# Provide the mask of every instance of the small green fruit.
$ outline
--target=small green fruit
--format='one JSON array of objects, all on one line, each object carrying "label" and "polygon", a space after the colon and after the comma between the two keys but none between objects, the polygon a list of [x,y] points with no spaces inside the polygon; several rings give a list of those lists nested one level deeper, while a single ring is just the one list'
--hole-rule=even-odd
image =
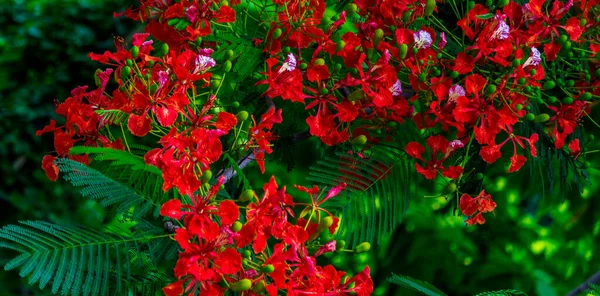
[{"label": "small green fruit", "polygon": [[321,58],[318,58],[314,60],[313,64],[316,65],[323,65],[325,64],[325,60]]},{"label": "small green fruit", "polygon": [[523,105],[521,104],[517,104],[515,107],[517,111],[521,111],[523,109]]},{"label": "small green fruit", "polygon": [[252,257],[251,256],[251,251],[249,250],[244,250],[242,253],[242,257],[247,259],[248,258]]},{"label": "small green fruit", "polygon": [[124,66],[121,70],[121,74],[120,76],[121,80],[126,81],[128,80],[131,74],[131,67],[127,66]]},{"label": "small green fruit", "polygon": [[427,0],[426,5],[424,9],[424,16],[431,16],[433,13],[436,7],[436,1],[434,0]]},{"label": "small green fruit", "polygon": [[[399,50],[399,55],[400,59],[404,59],[406,57],[408,50],[408,45],[406,44],[401,44]],[[598,76],[600,76],[599,74]]]},{"label": "small green fruit", "polygon": [[275,29],[272,35],[272,39],[276,39],[280,37],[281,36],[283,32],[282,29],[278,28],[276,29]]},{"label": "small green fruit", "polygon": [[300,63],[300,66],[299,66],[301,70],[305,70],[308,66],[308,64],[304,62]]},{"label": "small green fruit", "polygon": [[553,89],[556,85],[557,84],[553,81],[548,81],[546,82],[545,82],[543,86],[544,90],[549,90]]},{"label": "small green fruit", "polygon": [[380,28],[379,28],[374,32],[373,43],[376,48],[380,43],[384,36],[384,33],[382,29]]},{"label": "small green fruit", "polygon": [[364,242],[355,247],[355,252],[358,253],[362,253],[367,252],[369,251],[371,246],[370,243],[366,242]]},{"label": "small green fruit", "polygon": [[322,88],[320,91],[320,94],[323,95],[327,95],[329,92],[330,91],[326,88]]},{"label": "small green fruit", "polygon": [[581,99],[587,101],[591,99],[593,95],[589,92],[585,92],[581,97]]},{"label": "small green fruit", "polygon": [[157,55],[159,57],[165,56],[169,51],[169,45],[167,43],[163,43],[160,47],[158,52]]},{"label": "small green fruit", "polygon": [[239,198],[240,201],[245,202],[249,201],[254,198],[255,194],[254,190],[248,189],[241,194]]},{"label": "small green fruit", "polygon": [[526,83],[526,79],[522,77],[518,79],[517,82],[519,85],[522,85]]},{"label": "small green fruit", "polygon": [[484,178],[484,175],[481,173],[477,173],[476,175],[475,173],[474,179],[476,180],[480,180]]},{"label": "small green fruit", "polygon": [[235,292],[240,292],[249,290],[252,286],[252,283],[250,279],[243,279],[231,285],[230,284],[230,289]]},{"label": "small green fruit", "polygon": [[223,68],[225,72],[230,72],[232,68],[232,62],[229,60],[228,60],[223,64]]},{"label": "small green fruit", "polygon": [[487,86],[485,90],[485,94],[490,95],[491,95],[496,92],[497,87],[495,86],[497,85],[491,84]]},{"label": "small green fruit", "polygon": [[453,78],[454,79],[458,78],[459,74],[457,71],[452,71],[450,75],[452,79]]},{"label": "small green fruit", "polygon": [[498,1],[496,6],[500,8],[505,6],[509,4],[510,1],[508,0],[500,0]]},{"label": "small green fruit", "polygon": [[213,175],[211,171],[209,170],[205,170],[207,171],[204,171],[201,177],[201,182],[203,183],[207,183],[211,180]]},{"label": "small green fruit", "polygon": [[225,56],[226,59],[229,60],[234,56],[234,51],[230,49],[226,51]]},{"label": "small green fruit", "polygon": [[354,145],[360,146],[365,145],[367,141],[367,137],[364,135],[360,135],[351,140],[351,143]]},{"label": "small green fruit", "polygon": [[352,3],[351,3],[347,5],[346,9],[346,13],[350,15],[355,14],[358,8],[356,4]]},{"label": "small green fruit", "polygon": [[512,65],[515,67],[519,66],[521,64],[521,60],[517,59],[515,59],[514,61],[513,59]]},{"label": "small green fruit", "polygon": [[232,224],[231,229],[232,231],[236,233],[240,231],[242,229],[243,225],[240,221],[236,221]]},{"label": "small green fruit", "polygon": [[574,100],[572,97],[565,97],[562,101],[563,104],[572,104]]},{"label": "small green fruit", "polygon": [[341,40],[336,44],[336,51],[338,52],[343,50],[346,44],[345,41]]},{"label": "small green fruit", "polygon": [[534,118],[534,122],[538,123],[542,123],[548,121],[550,118],[549,114],[543,113],[538,115]]},{"label": "small green fruit", "polygon": [[[249,115],[250,114],[246,111],[244,110],[242,111],[241,111],[236,114],[236,119],[237,117],[238,122],[242,122],[248,119]],[[238,104],[239,106],[239,103]]]},{"label": "small green fruit", "polygon": [[535,115],[531,113],[529,113],[525,115],[525,119],[528,121],[533,121],[535,119]]},{"label": "small green fruit", "polygon": [[264,280],[261,280],[257,282],[252,286],[252,290],[253,292],[258,294],[265,291],[266,287],[266,284]]},{"label": "small green fruit", "polygon": [[131,50],[131,54],[133,59],[136,59],[139,55],[139,50],[140,50],[138,46],[133,46]]},{"label": "small green fruit", "polygon": [[261,269],[261,271],[268,274],[273,272],[275,268],[274,267],[272,264],[268,264],[264,266]]}]

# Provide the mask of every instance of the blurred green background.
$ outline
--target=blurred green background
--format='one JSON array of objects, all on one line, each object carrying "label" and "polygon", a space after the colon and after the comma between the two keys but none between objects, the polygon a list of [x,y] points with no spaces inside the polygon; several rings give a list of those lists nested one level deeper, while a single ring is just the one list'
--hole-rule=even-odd
[{"label": "blurred green background", "polygon": [[[376,286],[375,295],[413,295],[408,291],[388,284],[385,280],[392,272],[430,282],[449,295],[473,295],[480,292],[498,289],[519,289],[531,295],[564,295],[600,269],[600,253],[593,249],[598,245],[600,230],[600,203],[598,198],[600,175],[598,170],[587,170],[592,184],[585,184],[581,195],[576,185],[566,191],[564,201],[556,189],[552,195],[547,188],[543,193],[540,188],[549,186],[530,173],[527,166],[518,174],[507,175],[500,164],[487,171],[483,186],[494,198],[498,205],[494,214],[488,214],[485,226],[465,227],[462,217],[451,214],[444,198],[423,198],[442,192],[442,185],[423,181],[419,197],[413,198],[406,218],[393,235],[372,248],[371,252],[356,256],[335,254],[329,258],[335,266],[357,273],[369,264]],[[0,3],[0,172],[0,206],[2,225],[22,220],[45,220],[61,224],[77,223],[98,228],[108,220],[103,209],[93,201],[83,198],[61,178],[56,182],[49,181],[41,168],[41,157],[53,149],[52,136],[35,137],[35,131],[46,125],[51,118],[59,120],[53,113],[53,100],[64,100],[75,86],[93,84],[93,72],[102,65],[87,60],[88,52],[102,52],[113,48],[113,35],[127,37],[142,29],[126,19],[112,19],[112,13],[124,9],[135,1],[111,0],[98,1],[92,0],[5,0]],[[294,156],[296,165],[289,173],[286,163],[271,162],[268,172],[278,176],[278,183],[285,185],[304,184],[308,166],[321,151],[313,140],[299,143]],[[34,295],[37,290],[28,286],[14,271],[9,273],[0,270],[0,295]],[[267,180],[268,175],[255,174],[257,168],[250,166],[248,175],[258,184]],[[598,167],[598,153],[587,159]],[[590,150],[599,148],[598,141],[589,144]],[[598,129],[590,125],[585,129],[598,134]],[[0,252],[0,265],[8,259]],[[600,117],[597,108],[592,116]]]}]

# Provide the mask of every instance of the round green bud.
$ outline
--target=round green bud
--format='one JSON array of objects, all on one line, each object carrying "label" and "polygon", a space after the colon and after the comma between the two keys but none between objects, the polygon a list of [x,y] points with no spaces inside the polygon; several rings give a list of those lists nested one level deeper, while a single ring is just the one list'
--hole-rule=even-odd
[{"label": "round green bud", "polygon": [[585,92],[581,97],[581,99],[587,101],[591,99],[593,95],[589,92]]},{"label": "round green bud", "polygon": [[533,113],[530,113],[526,114],[524,118],[528,121],[533,121],[535,119],[535,115]]},{"label": "round green bud", "polygon": [[493,1],[491,0],[486,0],[485,5],[487,7],[491,7],[493,5]]},{"label": "round green bud", "polygon": [[476,180],[480,180],[484,178],[484,175],[482,173],[478,173],[474,175],[474,179]]},{"label": "round green bud", "polygon": [[531,75],[534,75],[538,72],[534,69],[532,69],[530,72]]},{"label": "round green bud", "polygon": [[373,43],[376,48],[380,43],[384,36],[384,31],[380,28],[379,28],[374,32]]},{"label": "round green bud", "polygon": [[266,284],[264,280],[261,280],[257,282],[252,286],[252,290],[253,292],[258,294],[265,291],[266,289]]},{"label": "round green bud", "polygon": [[274,267],[272,264],[268,264],[264,266],[261,269],[261,271],[268,274],[273,272],[275,268]]},{"label": "round green bud", "polygon": [[232,231],[236,233],[240,231],[242,229],[243,225],[240,221],[236,221],[232,224],[231,229]]},{"label": "round green bud", "polygon": [[328,228],[333,225],[334,219],[330,216],[329,215],[323,218],[322,218],[317,228],[317,232],[320,232]]},{"label": "round green bud", "polygon": [[459,74],[457,71],[452,71],[450,75],[450,77],[454,79],[458,78]]},{"label": "round green bud", "polygon": [[229,1],[227,0],[222,0],[221,2],[220,0],[220,5],[223,6],[229,6]]},{"label": "round green bud", "polygon": [[362,253],[367,252],[369,251],[371,246],[370,243],[366,242],[364,242],[355,247],[354,251],[357,253]]},{"label": "round green bud", "polygon": [[[404,59],[406,57],[408,49],[408,45],[406,44],[401,44],[399,50],[399,55],[400,59]],[[599,77],[600,75],[600,74],[598,75]]]},{"label": "round green bud", "polygon": [[[249,115],[250,114],[246,111],[244,110],[242,111],[241,111],[236,114],[236,119],[237,117],[238,122],[242,122],[248,119]],[[239,103],[238,104],[239,106]]]},{"label": "round green bud", "polygon": [[553,89],[556,85],[557,84],[553,81],[548,81],[546,82],[545,82],[543,86],[544,90],[549,90]]},{"label": "round green bud", "polygon": [[365,95],[362,89],[357,89],[348,96],[348,100],[353,101],[357,101],[362,99],[365,98]]},{"label": "round green bud", "polygon": [[249,290],[252,286],[252,281],[249,279],[243,279],[239,281],[230,285],[230,289],[235,292],[240,292]]},{"label": "round green bud", "polygon": [[575,85],[575,81],[571,79],[572,80],[569,80],[565,81],[567,87],[573,87]]},{"label": "round green bud", "polygon": [[586,19],[582,17],[580,20],[580,26],[583,27],[587,24],[587,20]]},{"label": "round green bud", "polygon": [[570,58],[574,58],[574,53],[572,52],[568,52],[567,56]]},{"label": "round green bud", "polygon": [[286,46],[282,48],[283,52],[283,53],[287,55],[288,54],[291,52],[291,48],[288,46]]},{"label": "round green bud", "polygon": [[539,123],[547,122],[550,118],[549,114],[543,113],[538,115],[534,118],[534,122]]},{"label": "round green bud", "polygon": [[468,1],[467,6],[468,10],[472,10],[473,9],[475,5],[475,1]]},{"label": "round green bud", "polygon": [[517,59],[515,59],[514,61],[513,59],[512,65],[515,67],[519,66],[521,64],[521,60]]},{"label": "round green bud", "polygon": [[332,16],[331,19],[331,20],[335,21],[339,20],[340,16],[337,14],[336,14]]},{"label": "round green bud", "polygon": [[139,50],[140,50],[138,46],[133,46],[131,50],[131,54],[133,59],[136,59],[139,55]]},{"label": "round green bud", "polygon": [[160,57],[167,55],[169,51],[169,45],[167,43],[163,43],[160,47],[157,53],[157,56]]},{"label": "round green bud", "polygon": [[568,40],[568,36],[564,35],[560,35],[558,39],[558,43],[562,45],[564,45]]},{"label": "round green bud", "polygon": [[213,175],[211,171],[209,170],[205,170],[207,171],[204,171],[201,177],[201,182],[203,183],[207,183],[211,180]]},{"label": "round green bud", "polygon": [[529,111],[530,109],[531,111],[531,107],[532,106],[529,105],[525,106],[525,110]]},{"label": "round green bud", "polygon": [[437,55],[436,53],[436,57],[438,60],[442,58],[443,56],[443,54],[442,53],[438,53]]},{"label": "round green bud", "polygon": [[210,89],[214,90],[218,89],[221,83],[221,81],[217,80],[211,80],[210,85]]},{"label": "round green bud", "polygon": [[448,195],[454,193],[458,188],[456,184],[457,183],[452,182],[447,185],[446,185],[442,191],[443,196],[444,195]]},{"label": "round green bud", "polygon": [[323,95],[327,95],[329,92],[330,91],[326,88],[322,88],[320,91],[320,94]]},{"label": "round green bud", "polygon": [[236,101],[232,103],[232,107],[237,108],[240,106],[240,103]]},{"label": "round green bud", "polygon": [[411,10],[407,10],[403,13],[402,18],[402,19],[404,23],[408,23],[410,20],[410,19],[412,12]]},{"label": "round green bud", "polygon": [[509,4],[510,1],[508,0],[500,0],[498,1],[496,6],[500,8],[505,6]]},{"label": "round green bud", "polygon": [[345,240],[338,240],[336,244],[336,249],[339,250],[344,248],[346,244]]},{"label": "round green bud", "polygon": [[364,135],[360,135],[351,140],[351,143],[354,145],[361,146],[366,144],[367,142],[367,137]]},{"label": "round green bud", "polygon": [[496,92],[497,87],[495,86],[497,85],[491,84],[489,85],[485,88],[485,94],[490,95],[491,95]]},{"label": "round green bud", "polygon": [[153,61],[149,61],[148,63],[148,67],[151,68],[155,65],[155,62]]},{"label": "round green bud", "polygon": [[431,16],[433,13],[436,7],[436,1],[434,0],[427,0],[426,5],[424,9],[424,16]]},{"label": "round green bud", "polygon": [[548,102],[552,104],[556,102],[557,100],[558,99],[554,96],[552,96],[548,98]]},{"label": "round green bud", "polygon": [[230,72],[232,68],[232,62],[229,60],[228,60],[224,62],[223,67],[224,71],[226,72]]},{"label": "round green bud", "polygon": [[598,69],[594,72],[595,76],[600,77],[600,68]]},{"label": "round green bud", "polygon": [[526,83],[526,79],[522,77],[518,79],[517,83],[520,85],[522,85]]},{"label": "round green bud", "polygon": [[566,41],[563,46],[564,49],[566,50],[570,50],[572,46],[572,42],[570,41]]},{"label": "round green bud", "polygon": [[251,251],[249,250],[244,250],[242,253],[242,257],[247,259],[248,258],[252,257],[251,256]]},{"label": "round green bud", "polygon": [[346,44],[345,41],[341,40],[336,44],[336,51],[338,52],[343,50]]},{"label": "round green bud", "polygon": [[226,51],[225,53],[225,57],[228,61],[229,60],[234,56],[234,51],[230,49]]},{"label": "round green bud", "polygon": [[276,39],[280,37],[281,36],[283,32],[282,29],[278,28],[276,29],[275,29],[272,35],[272,39]]},{"label": "round green bud", "polygon": [[313,63],[315,65],[323,65],[325,64],[325,60],[321,58],[318,58],[314,60]]},{"label": "round green bud", "polygon": [[131,67],[127,66],[124,66],[121,70],[121,74],[120,76],[121,80],[126,81],[128,80],[131,74]]},{"label": "round green bud", "polygon": [[562,101],[563,104],[572,104],[574,100],[572,97],[565,97]]},{"label": "round green bud", "polygon": [[595,136],[592,134],[589,135],[589,140],[593,141],[594,139],[595,141]]},{"label": "round green bud", "polygon": [[524,89],[525,92],[530,93],[531,93],[532,89],[531,86],[525,86]]},{"label": "round green bud", "polygon": [[425,82],[427,80],[427,76],[426,73],[422,73],[418,75],[418,80],[421,82]]},{"label": "round green bud", "polygon": [[198,37],[194,42],[194,44],[198,47],[201,45],[202,41],[202,37]]},{"label": "round green bud", "polygon": [[133,66],[133,61],[131,59],[127,59],[126,61],[126,65],[130,67]]},{"label": "round green bud", "polygon": [[342,64],[338,63],[335,64],[335,69],[336,71],[340,71],[342,68]]},{"label": "round green bud", "polygon": [[517,111],[521,111],[523,109],[523,105],[521,104],[517,104],[515,107]]},{"label": "round green bud", "polygon": [[355,13],[356,13],[356,12],[358,8],[356,4],[352,3],[351,3],[346,6],[346,10],[345,10],[347,14],[351,15]]},{"label": "round green bud", "polygon": [[584,75],[585,80],[587,80],[589,82],[591,79],[591,75],[588,73]]},{"label": "round green bud", "polygon": [[254,198],[255,194],[255,193],[253,190],[249,189],[247,190],[246,190],[240,195],[239,200],[243,202],[245,202],[249,201]]},{"label": "round green bud", "polygon": [[308,66],[308,64],[304,62],[300,63],[299,67],[301,70],[305,70]]},{"label": "round green bud", "polygon": [[418,52],[418,48],[413,47],[412,50],[413,54],[417,54]]}]

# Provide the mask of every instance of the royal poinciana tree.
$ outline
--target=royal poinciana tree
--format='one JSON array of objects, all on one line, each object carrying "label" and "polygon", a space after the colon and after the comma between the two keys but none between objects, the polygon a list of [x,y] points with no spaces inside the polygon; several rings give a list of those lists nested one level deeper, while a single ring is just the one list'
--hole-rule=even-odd
[{"label": "royal poinciana tree", "polygon": [[[418,198],[415,179],[422,178],[443,183],[450,215],[462,215],[469,228],[483,223],[497,207],[491,195],[481,188],[486,166],[503,166],[507,174],[521,174],[527,162],[532,170],[560,163],[561,181],[585,182],[590,163],[586,159],[585,143],[594,138],[580,124],[590,117],[590,110],[600,99],[600,49],[599,28],[600,0],[540,1],[451,1],[359,0],[351,1],[221,0],[141,0],[139,5],[114,15],[145,23],[145,29],[128,40],[116,37],[114,51],[88,54],[103,67],[95,72],[95,86],[74,88],[70,97],[56,103],[56,112],[66,118],[61,122],[52,121],[37,134],[52,133],[56,149],[42,159],[42,167],[52,181],[61,176],[80,188],[83,195],[97,200],[128,226],[95,229],[30,221],[0,229],[0,246],[16,250],[18,255],[4,267],[16,269],[34,285],[67,295],[157,295],[234,295],[370,295],[374,288],[369,267],[353,275],[337,269],[319,257],[330,252],[367,252],[379,238],[390,234],[399,223],[410,198]],[[279,184],[277,174],[266,184],[252,184],[248,174],[269,174],[271,156],[311,137],[317,137],[327,149],[322,159],[316,159],[305,184]],[[431,295],[444,294],[425,283],[390,273],[390,281]],[[304,194],[292,197],[285,188],[293,186]]]}]

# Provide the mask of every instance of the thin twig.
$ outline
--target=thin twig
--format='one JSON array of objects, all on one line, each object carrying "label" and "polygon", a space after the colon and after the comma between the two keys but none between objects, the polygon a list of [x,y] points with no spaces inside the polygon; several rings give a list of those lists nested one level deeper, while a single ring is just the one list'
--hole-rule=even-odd
[{"label": "thin twig", "polygon": [[567,296],[575,296],[589,288],[589,284],[596,284],[600,283],[600,271],[593,275],[584,282],[567,294]]}]

